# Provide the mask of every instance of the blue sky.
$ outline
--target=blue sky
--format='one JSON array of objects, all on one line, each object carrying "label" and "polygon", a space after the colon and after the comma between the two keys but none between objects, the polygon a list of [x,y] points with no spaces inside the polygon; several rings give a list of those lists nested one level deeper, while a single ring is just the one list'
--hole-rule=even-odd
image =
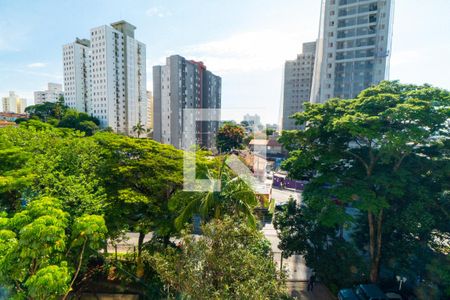
[{"label": "blue sky", "polygon": [[[187,0],[145,1],[135,0],[123,1],[107,0],[50,1],[0,0],[0,96],[5,96],[10,89],[31,100],[33,91],[45,88],[47,82],[62,82],[62,45],[72,41],[77,37],[88,37],[90,28],[124,19],[137,27],[136,38],[147,45],[148,89],[152,90],[151,77],[151,65],[164,63],[165,56],[179,54],[191,59],[202,60],[210,70],[223,77],[222,106],[232,110],[224,116],[240,120],[245,113],[257,110],[265,122],[277,123],[281,89],[282,67],[285,59],[293,59],[300,50],[303,42],[315,40],[318,33],[320,0]],[[393,50],[391,62],[391,79],[398,79],[406,83],[428,83],[450,90],[450,0],[396,0],[394,27]]]}]

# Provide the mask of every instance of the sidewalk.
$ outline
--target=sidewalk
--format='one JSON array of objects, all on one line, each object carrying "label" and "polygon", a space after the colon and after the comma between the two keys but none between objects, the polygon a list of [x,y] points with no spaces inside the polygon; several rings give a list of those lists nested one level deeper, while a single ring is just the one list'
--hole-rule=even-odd
[{"label": "sidewalk", "polygon": [[301,281],[302,282],[296,281],[297,282],[292,281],[288,281],[287,284],[288,290],[290,295],[296,299],[305,300],[336,300],[337,298],[331,294],[331,293],[324,285],[320,283],[316,283],[312,292],[307,290],[307,282]]}]

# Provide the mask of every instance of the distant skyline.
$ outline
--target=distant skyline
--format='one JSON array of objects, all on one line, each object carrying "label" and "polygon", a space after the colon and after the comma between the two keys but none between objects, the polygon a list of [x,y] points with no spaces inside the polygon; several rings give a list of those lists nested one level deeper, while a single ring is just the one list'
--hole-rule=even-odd
[{"label": "distant skyline", "polygon": [[[124,19],[137,27],[136,38],[147,45],[147,60],[148,90],[152,90],[152,65],[165,64],[165,57],[174,54],[179,54],[189,59],[201,60],[213,72],[222,77],[222,107],[225,108],[223,118],[240,121],[246,113],[253,113],[257,110],[263,123],[278,123],[282,81],[282,70],[284,61],[294,59],[301,50],[302,43],[316,40],[318,35],[320,0],[252,0],[240,1],[236,0],[218,1],[209,0],[145,1],[138,0],[126,2],[120,1],[50,1],[0,0],[0,97],[5,97],[11,89],[22,97],[32,100],[34,91],[45,89],[48,82],[62,83],[62,45],[73,42],[76,37],[87,38],[91,28]],[[450,26],[450,0],[396,0],[394,24],[390,79],[419,84],[426,83],[450,90],[450,78],[448,74],[450,67],[450,37],[447,31]]]}]

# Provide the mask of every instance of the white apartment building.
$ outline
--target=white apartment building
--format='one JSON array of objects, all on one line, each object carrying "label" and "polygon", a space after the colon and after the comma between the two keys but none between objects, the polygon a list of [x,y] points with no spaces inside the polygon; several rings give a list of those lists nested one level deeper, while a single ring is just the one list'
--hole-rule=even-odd
[{"label": "white apartment building", "polygon": [[105,25],[91,29],[90,40],[78,39],[73,43],[68,44],[63,47],[65,102],[68,106],[98,118],[102,127],[110,127],[116,132],[131,135],[135,134],[131,128],[141,122],[145,127],[148,123],[148,102],[146,86],[146,46],[134,38],[134,32],[136,27],[124,21],[119,21],[109,26]]},{"label": "white apartment building", "polygon": [[81,112],[85,112],[91,115],[91,101],[90,92],[92,84],[91,83],[91,76],[90,72],[91,68],[90,57],[90,41],[86,39],[79,39],[77,38],[75,42],[63,46],[64,83],[64,99],[66,105]]},{"label": "white apartment building", "polygon": [[34,103],[37,104],[41,104],[47,102],[56,103],[60,98],[63,94],[62,88],[62,84],[52,83],[48,83],[48,87],[47,90],[43,91],[35,91],[34,94]]},{"label": "white apartment building", "polygon": [[337,97],[342,98],[354,98],[364,89],[381,81],[389,78],[389,63],[391,51],[391,44],[394,4],[394,0],[322,0],[321,15],[314,73],[310,101],[314,103],[322,103],[331,98]]},{"label": "white apartment building", "polygon": [[21,98],[12,91],[9,91],[9,96],[5,97],[2,98],[1,109],[2,107],[2,112],[8,113],[12,113],[21,114],[25,113],[25,109],[27,106],[27,100],[23,98]]}]

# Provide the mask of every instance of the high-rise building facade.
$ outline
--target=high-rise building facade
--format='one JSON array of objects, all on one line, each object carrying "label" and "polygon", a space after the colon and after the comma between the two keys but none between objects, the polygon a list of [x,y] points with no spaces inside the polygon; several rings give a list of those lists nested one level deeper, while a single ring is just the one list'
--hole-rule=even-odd
[{"label": "high-rise building facade", "polygon": [[154,128],[153,123],[153,115],[154,111],[153,106],[154,101],[153,98],[153,94],[151,91],[147,91],[148,107],[148,113],[147,128],[152,129]]},{"label": "high-rise building facade", "polygon": [[90,41],[86,39],[81,39],[77,38],[74,42],[63,46],[64,83],[64,99],[66,105],[79,111],[87,113],[91,115],[91,96],[90,94],[92,85],[91,82],[91,73],[90,75],[91,66],[90,57],[91,59]]},{"label": "high-rise building facade", "polygon": [[354,98],[364,89],[381,81],[389,78],[389,66],[393,17],[394,0],[322,0],[321,16],[314,74],[310,101],[314,103],[322,103],[331,98],[337,97],[342,98]]},{"label": "high-rise building facade", "polygon": [[283,83],[281,118],[280,125],[282,130],[290,130],[299,129],[301,126],[296,125],[294,120],[290,118],[295,113],[303,111],[305,102],[309,102],[311,89],[314,66],[316,46],[316,42],[303,43],[303,50],[301,54],[299,54],[295,60],[285,61]]},{"label": "high-rise building facade", "polygon": [[59,100],[61,96],[63,96],[62,86],[61,84],[53,83],[48,83],[48,87],[47,90],[43,91],[35,91],[34,94],[34,100],[35,104],[41,104],[46,102],[55,103]]},{"label": "high-rise building facade", "polygon": [[105,25],[91,29],[90,40],[78,39],[73,43],[65,45],[63,49],[65,101],[68,106],[98,118],[102,127],[110,127],[117,132],[133,135],[132,127],[139,123],[146,126],[148,122],[148,104],[146,84],[146,46],[134,38],[134,32],[136,27],[124,21],[119,21],[109,26]]},{"label": "high-rise building facade", "polygon": [[[166,66],[153,66],[153,81],[154,111],[153,115],[154,125],[154,139],[165,144],[171,144],[178,148],[183,148],[183,124],[183,110],[186,109],[221,109],[221,78],[208,71],[203,63],[185,59],[177,54],[166,58]],[[213,149],[215,145],[215,135],[218,129],[219,121],[199,121],[194,125],[197,144],[204,148]],[[210,115],[211,119],[220,120],[220,115]]]},{"label": "high-rise building facade", "polygon": [[25,109],[27,106],[27,100],[23,98],[21,98],[12,91],[10,91],[8,96],[2,98],[1,105],[2,112],[9,113],[21,114],[25,113]]}]

